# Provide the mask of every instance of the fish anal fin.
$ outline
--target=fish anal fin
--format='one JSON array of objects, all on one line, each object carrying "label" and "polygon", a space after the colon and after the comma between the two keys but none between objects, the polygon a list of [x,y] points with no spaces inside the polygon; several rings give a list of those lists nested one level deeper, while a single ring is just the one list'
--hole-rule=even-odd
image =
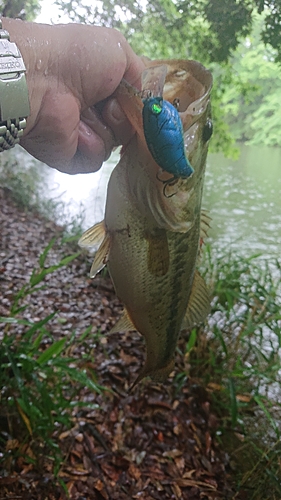
[{"label": "fish anal fin", "polygon": [[125,308],[122,315],[120,318],[112,328],[107,334],[108,335],[115,333],[121,332],[132,331],[136,330],[135,326],[130,318],[128,313],[126,309]]},{"label": "fish anal fin", "polygon": [[196,269],[194,276],[191,293],[189,299],[188,305],[182,324],[181,329],[188,329],[199,323],[203,322],[206,318],[210,310],[210,298],[208,290],[204,280]]},{"label": "fish anal fin", "polygon": [[104,221],[101,221],[90,228],[86,231],[85,231],[81,237],[78,242],[78,244],[80,247],[89,249],[94,251],[98,249],[102,243],[104,239],[106,234],[106,230]]},{"label": "fish anal fin", "polygon": [[95,255],[95,256],[90,272],[90,278],[94,278],[99,271],[101,271],[106,264],[107,263],[110,250],[110,241],[111,243],[110,235],[106,232],[103,240]]},{"label": "fish anal fin", "polygon": [[152,275],[157,276],[155,277],[164,276],[168,272],[169,268],[169,251],[166,230],[157,228],[152,231],[146,233],[145,236],[149,244],[148,249],[148,269]]},{"label": "fish anal fin", "polygon": [[165,366],[158,369],[152,370],[154,369],[149,369],[147,365],[147,361],[141,370],[137,378],[132,385],[129,390],[130,391],[144,378],[147,376],[150,376],[154,382],[158,382],[160,383],[165,382],[169,375],[172,371],[174,368],[174,358],[172,358]]}]

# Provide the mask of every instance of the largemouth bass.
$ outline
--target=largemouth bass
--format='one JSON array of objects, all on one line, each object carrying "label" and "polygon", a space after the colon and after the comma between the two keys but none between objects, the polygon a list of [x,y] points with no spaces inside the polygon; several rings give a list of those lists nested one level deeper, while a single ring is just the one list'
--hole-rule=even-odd
[{"label": "largemouth bass", "polygon": [[[208,225],[208,218],[201,210],[201,204],[206,157],[212,129],[210,108],[211,74],[198,62],[185,60],[150,61],[143,77],[143,92],[162,92],[165,100],[171,103],[177,102],[177,108],[182,124],[186,157],[195,172],[187,178],[171,179],[171,174],[160,168],[149,150],[144,133],[142,116],[143,104],[142,95],[123,81],[116,94],[119,103],[136,130],[135,135],[126,146],[119,162],[113,171],[109,180],[104,221],[85,232],[79,242],[81,247],[98,248],[90,273],[91,278],[107,264],[117,295],[125,305],[124,314],[111,331],[136,330],[144,336],[146,344],[146,360],[135,383],[148,375],[158,381],[163,381],[173,369],[175,348],[180,331],[204,320],[209,310],[209,296],[204,281],[195,268],[200,249],[200,243]],[[165,67],[165,78],[160,82],[159,69]]]}]

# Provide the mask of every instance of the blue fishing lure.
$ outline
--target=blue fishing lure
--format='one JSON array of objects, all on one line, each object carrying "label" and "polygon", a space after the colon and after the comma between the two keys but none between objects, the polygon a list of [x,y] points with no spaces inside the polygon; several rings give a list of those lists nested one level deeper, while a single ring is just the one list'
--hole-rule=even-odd
[{"label": "blue fishing lure", "polygon": [[170,183],[179,178],[188,178],[194,171],[185,154],[182,122],[177,109],[169,102],[160,97],[148,97],[143,100],[143,119],[144,133],[147,145],[150,152],[156,162],[163,170],[172,174],[173,178],[166,182]]}]

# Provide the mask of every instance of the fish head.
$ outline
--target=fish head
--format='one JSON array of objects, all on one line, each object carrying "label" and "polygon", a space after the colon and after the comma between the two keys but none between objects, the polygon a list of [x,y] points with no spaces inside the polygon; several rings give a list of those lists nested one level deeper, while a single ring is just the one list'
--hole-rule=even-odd
[{"label": "fish head", "polygon": [[[212,126],[210,96],[212,85],[212,75],[205,67],[196,61],[186,60],[175,60],[169,61],[162,60],[152,62],[157,66],[166,65],[166,75],[163,90],[163,98],[176,106],[182,122],[185,152],[186,156],[194,171],[192,175],[185,179],[170,180],[172,176],[166,172],[159,173],[159,168],[155,167],[147,166],[151,181],[146,190],[146,200],[159,226],[172,231],[185,232],[191,228],[200,211],[205,168],[209,142],[212,132]],[[154,178],[156,168],[158,172],[157,177],[160,181]]]},{"label": "fish head", "polygon": [[[186,232],[193,226],[196,214],[200,211],[207,151],[212,131],[210,96],[212,85],[212,75],[206,68],[197,61],[187,60],[158,60],[147,62],[147,67],[144,71],[142,79],[142,92],[138,91],[125,82],[121,83],[117,92],[117,99],[136,131],[137,140],[133,138],[132,154],[127,157],[138,165],[135,176],[131,173],[129,181],[132,194],[140,211],[153,218],[159,227],[176,232]],[[142,117],[143,103],[142,94],[164,99],[175,105],[179,113],[183,129],[185,154],[194,171],[192,175],[187,178],[174,179],[169,172],[159,172],[159,165],[154,161],[148,149],[144,135]]]},{"label": "fish head", "polygon": [[[206,156],[208,148],[208,142],[212,133],[206,133],[211,131],[211,117],[210,94],[212,86],[212,75],[205,67],[196,61],[188,60],[177,60],[169,62],[167,66],[167,72],[163,92],[164,99],[172,103],[176,103],[183,127],[185,150],[187,157],[194,169],[195,173],[194,177],[200,176],[200,172],[204,167],[201,158]],[[162,61],[157,61],[158,64]]]}]

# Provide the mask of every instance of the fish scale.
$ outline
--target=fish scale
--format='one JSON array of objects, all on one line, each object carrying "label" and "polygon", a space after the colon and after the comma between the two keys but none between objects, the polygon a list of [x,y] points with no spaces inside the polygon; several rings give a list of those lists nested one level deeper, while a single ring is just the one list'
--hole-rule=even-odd
[{"label": "fish scale", "polygon": [[[212,82],[211,74],[201,65],[193,61],[152,61],[144,73],[143,82],[145,88],[152,91],[158,87],[164,98],[171,102],[180,96],[179,115],[183,125],[185,153],[194,169],[193,175],[169,185],[163,191],[163,183],[158,177],[159,166],[155,161],[148,147],[143,128],[142,117],[143,104],[138,92],[124,81],[115,93],[120,105],[137,132],[127,145],[109,180],[104,221],[85,232],[79,243],[82,247],[91,248],[100,245],[91,268],[91,278],[107,264],[117,295],[124,304],[124,315],[111,331],[137,330],[145,339],[147,353],[145,363],[140,372],[135,383],[148,375],[157,380],[163,381],[173,369],[174,355],[179,334],[183,328],[189,328],[205,319],[209,309],[209,296],[204,282],[196,269],[201,237],[205,236],[209,218],[201,210],[202,191],[209,135],[205,132],[210,123],[210,93]],[[165,65],[165,80],[162,70]],[[165,90],[164,80],[168,86]]]}]

